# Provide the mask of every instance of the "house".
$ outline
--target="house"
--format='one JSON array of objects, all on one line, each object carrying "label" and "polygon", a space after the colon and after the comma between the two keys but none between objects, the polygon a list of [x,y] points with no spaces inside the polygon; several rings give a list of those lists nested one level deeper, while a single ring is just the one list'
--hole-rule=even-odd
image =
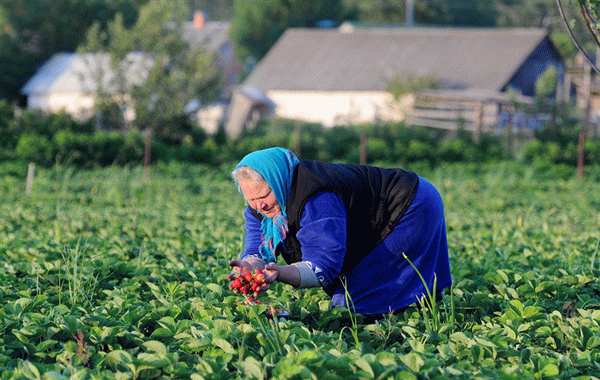
[{"label": "house", "polygon": [[[243,89],[253,88],[255,92],[261,92],[275,104],[274,116],[316,122],[328,127],[341,124],[369,123],[378,120],[406,120],[410,123],[446,128],[455,128],[460,120],[469,128],[480,130],[495,123],[503,105],[514,102],[507,92],[516,93],[522,102],[529,102],[534,94],[535,81],[549,65],[555,66],[561,76],[564,70],[563,62],[544,29],[451,28],[356,28],[346,24],[336,29],[290,29],[285,32],[242,84]],[[415,110],[415,104],[420,102],[417,94],[395,99],[389,88],[394,79],[411,78],[434,78],[441,86],[440,91],[427,91],[428,101],[437,103],[434,114],[429,114],[425,108]],[[234,136],[246,127],[244,121],[251,119],[252,107],[244,106],[248,111],[246,118],[241,116],[236,100],[241,97],[234,93],[230,111],[227,131]],[[455,122],[442,125],[437,122],[440,118]]]},{"label": "house", "polygon": [[[26,97],[26,105],[28,109],[35,108],[53,112],[64,110],[75,117],[81,119],[89,118],[93,114],[94,96],[100,86],[108,93],[118,93],[120,84],[110,68],[108,55],[99,53],[59,53],[50,58],[21,89],[21,94]],[[229,22],[208,21],[203,14],[199,12],[194,15],[193,21],[185,23],[182,27],[182,37],[192,49],[201,46],[216,57],[224,75],[225,83],[222,99],[228,99],[231,95],[231,91],[238,82],[241,66],[235,59],[233,48],[229,36]],[[202,120],[207,131],[214,132],[223,121],[227,105],[223,101],[218,104],[199,105],[198,120]],[[127,61],[139,61],[128,68],[124,79],[126,83],[133,83],[144,79],[148,72],[144,56],[140,53],[129,53]],[[103,83],[99,83],[96,77],[99,73],[103,73]],[[134,116],[132,110],[128,110],[126,116],[131,120]]]},{"label": "house", "polygon": [[[121,83],[121,79],[114,72],[111,68],[109,55],[105,53],[60,53],[55,55],[42,66],[33,77],[28,80],[21,90],[22,94],[27,97],[27,109],[40,109],[55,113],[63,110],[78,119],[86,119],[92,116],[96,93],[100,91],[111,94],[118,93],[122,85],[141,83],[146,77],[153,62],[148,57],[141,53],[129,53],[124,62],[127,68],[125,72],[125,83]],[[133,119],[133,109],[126,109],[125,116],[129,119]]]}]

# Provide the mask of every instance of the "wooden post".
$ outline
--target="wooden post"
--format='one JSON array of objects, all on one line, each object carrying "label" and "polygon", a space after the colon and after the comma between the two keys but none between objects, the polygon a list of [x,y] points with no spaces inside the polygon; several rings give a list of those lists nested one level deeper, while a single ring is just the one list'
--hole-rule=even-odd
[{"label": "wooden post", "polygon": [[29,195],[32,193],[33,187],[33,182],[35,171],[35,163],[31,162],[28,167],[28,171],[26,181],[26,194]]},{"label": "wooden post", "polygon": [[516,109],[513,107],[510,108],[509,118],[506,129],[507,149],[511,157],[514,158],[514,143],[513,128],[514,126]]},{"label": "wooden post", "polygon": [[367,161],[367,137],[363,131],[360,136],[360,164],[362,165],[366,165]]},{"label": "wooden post", "polygon": [[145,140],[144,163],[144,173],[146,182],[150,181],[149,180],[150,171],[151,157],[151,147],[152,129],[148,127],[145,130]]},{"label": "wooden post", "polygon": [[591,96],[591,67],[589,63],[585,62],[584,65],[583,91],[584,101],[584,111],[583,124],[579,134],[578,145],[577,177],[577,178],[582,181],[584,168],[585,148],[585,143],[587,132],[589,128],[590,120]]},{"label": "wooden post", "polygon": [[301,157],[301,142],[302,138],[301,134],[302,124],[299,119],[295,121],[294,136],[294,148],[296,156]]},{"label": "wooden post", "polygon": [[474,142],[478,144],[480,143],[483,129],[484,109],[484,101],[479,101],[477,107],[477,111],[476,130],[474,136]]}]

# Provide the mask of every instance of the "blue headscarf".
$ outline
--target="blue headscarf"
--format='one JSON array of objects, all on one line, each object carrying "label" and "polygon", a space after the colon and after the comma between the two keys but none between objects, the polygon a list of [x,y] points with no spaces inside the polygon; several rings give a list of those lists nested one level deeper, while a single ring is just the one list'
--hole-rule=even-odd
[{"label": "blue headscarf", "polygon": [[236,169],[241,166],[248,166],[259,172],[267,182],[274,193],[275,197],[281,208],[281,212],[272,218],[264,217],[261,222],[262,242],[259,248],[259,252],[262,258],[267,262],[275,262],[275,250],[278,244],[284,240],[288,230],[288,223],[287,214],[285,208],[290,193],[293,171],[299,162],[299,160],[294,153],[286,149],[276,147],[253,152],[245,156],[237,165]]}]

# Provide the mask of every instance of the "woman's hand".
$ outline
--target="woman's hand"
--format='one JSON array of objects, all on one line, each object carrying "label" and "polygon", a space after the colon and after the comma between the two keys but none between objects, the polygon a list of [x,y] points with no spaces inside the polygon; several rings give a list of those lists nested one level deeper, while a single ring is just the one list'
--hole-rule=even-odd
[{"label": "woman's hand", "polygon": [[[264,261],[259,259],[251,258],[247,260],[233,260],[228,264],[233,267],[233,272],[228,275],[228,280],[232,282],[235,278],[248,272],[252,273],[255,269],[259,269],[263,270],[264,276],[264,282],[253,292],[255,297],[269,289],[270,285],[274,280],[269,281],[272,276],[268,276],[264,271],[266,266]],[[235,295],[241,291],[239,289],[232,287],[233,283],[229,283],[229,289],[234,291]]]},{"label": "woman's hand", "polygon": [[231,281],[236,277],[247,272],[251,272],[254,269],[252,264],[248,261],[244,260],[232,260],[229,264],[229,266],[233,267],[233,272],[228,275],[228,280]]},{"label": "woman's hand", "polygon": [[273,262],[265,265],[263,271],[265,279],[265,282],[270,284],[277,280],[279,276],[280,271],[280,267],[275,263]]},{"label": "woman's hand", "polygon": [[255,297],[264,292],[268,290],[273,282],[277,280],[279,272],[280,267],[273,263],[267,263],[262,270],[263,272],[263,281],[261,285],[260,284],[254,293],[253,293]]}]

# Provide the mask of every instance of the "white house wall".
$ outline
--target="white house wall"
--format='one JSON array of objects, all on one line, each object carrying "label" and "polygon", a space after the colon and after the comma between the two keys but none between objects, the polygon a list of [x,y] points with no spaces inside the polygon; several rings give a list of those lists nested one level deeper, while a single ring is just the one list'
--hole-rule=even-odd
[{"label": "white house wall", "polygon": [[76,92],[70,93],[52,93],[49,95],[29,95],[27,102],[28,102],[27,106],[29,109],[36,108],[55,113],[63,110],[74,117],[79,118],[86,118],[90,116],[94,105],[93,97],[89,96],[86,96]]},{"label": "white house wall", "polygon": [[291,91],[268,91],[267,96],[276,104],[275,115],[282,118],[297,119],[312,122],[320,123],[327,127],[338,125],[365,123],[371,123],[375,120],[386,120],[399,121],[404,118],[405,110],[413,101],[412,97],[408,97],[399,102],[394,102],[393,96],[386,92],[313,92]]}]

